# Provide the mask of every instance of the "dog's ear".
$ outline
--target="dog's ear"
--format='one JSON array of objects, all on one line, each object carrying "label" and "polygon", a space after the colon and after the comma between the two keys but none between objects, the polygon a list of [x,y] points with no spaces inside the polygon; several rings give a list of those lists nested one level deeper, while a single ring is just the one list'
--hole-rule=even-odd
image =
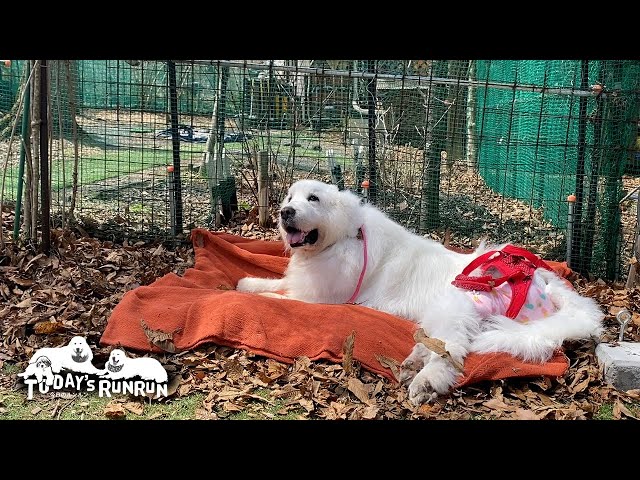
[{"label": "dog's ear", "polygon": [[343,201],[346,205],[358,206],[363,204],[363,199],[358,195],[350,190],[346,189],[340,191]]}]

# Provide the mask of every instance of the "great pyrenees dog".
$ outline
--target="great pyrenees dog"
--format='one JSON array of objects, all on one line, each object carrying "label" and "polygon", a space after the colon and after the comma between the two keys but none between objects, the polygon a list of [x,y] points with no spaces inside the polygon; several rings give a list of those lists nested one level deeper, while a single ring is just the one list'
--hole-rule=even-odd
[{"label": "great pyrenees dog", "polygon": [[128,357],[122,349],[113,349],[110,354],[109,359],[105,366],[104,377],[110,379],[129,379],[137,376],[144,380],[154,381],[158,383],[162,383],[167,382],[168,378],[167,373],[158,360],[150,357],[144,357],[134,358]]},{"label": "great pyrenees dog", "polygon": [[352,192],[314,180],[301,180],[291,186],[280,208],[279,229],[285,245],[290,251],[290,260],[283,279],[246,277],[238,281],[237,290],[275,295],[279,292],[286,298],[309,302],[334,304],[355,303],[415,321],[430,338],[442,341],[447,354],[436,353],[419,341],[401,365],[400,381],[407,386],[410,400],[417,405],[431,401],[439,394],[447,394],[457,382],[466,355],[470,352],[507,352],[526,361],[546,362],[565,340],[597,339],[602,331],[603,312],[593,299],[581,296],[538,257],[525,250],[509,245],[490,247],[482,245],[472,253],[458,253],[433,240],[412,233]]},{"label": "great pyrenees dog", "polygon": [[44,378],[47,385],[53,384],[53,374],[60,373],[63,369],[72,372],[91,374],[97,374],[101,372],[92,364],[93,354],[85,338],[80,336],[74,336],[67,345],[60,347],[46,347],[38,349],[32,356],[24,373],[17,375],[24,378],[35,376],[40,384]]}]

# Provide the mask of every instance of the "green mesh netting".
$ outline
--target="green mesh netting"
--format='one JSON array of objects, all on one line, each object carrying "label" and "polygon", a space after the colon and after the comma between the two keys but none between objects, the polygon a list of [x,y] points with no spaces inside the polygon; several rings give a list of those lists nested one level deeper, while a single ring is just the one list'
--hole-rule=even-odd
[{"label": "green mesh netting", "polygon": [[[588,61],[588,86],[602,83],[610,94],[598,100],[594,94],[583,98],[581,115],[580,96],[551,91],[535,92],[518,89],[478,88],[477,123],[481,137],[478,152],[478,163],[481,174],[491,188],[500,193],[530,202],[535,208],[543,208],[545,218],[557,227],[566,228],[568,211],[567,196],[575,193],[578,197],[577,213],[577,250],[572,257],[578,260],[577,268],[610,278],[616,277],[619,221],[618,203],[621,192],[621,179],[629,152],[636,138],[639,101],[640,61]],[[515,86],[532,85],[548,88],[582,89],[581,60],[526,61],[477,61],[477,77],[478,81],[507,83]]]},{"label": "green mesh netting", "polygon": [[[88,60],[78,62],[78,73],[82,87],[81,94],[81,104],[87,108],[111,108],[122,107],[137,110],[163,112],[167,111],[167,73],[166,62],[158,61]],[[179,91],[178,106],[179,111],[195,115],[210,115],[215,98],[217,82],[218,67],[214,65],[200,65],[176,64],[177,82]],[[228,114],[238,113],[240,100],[228,103]],[[238,90],[237,84],[241,79],[233,77],[230,80],[230,89]]]}]

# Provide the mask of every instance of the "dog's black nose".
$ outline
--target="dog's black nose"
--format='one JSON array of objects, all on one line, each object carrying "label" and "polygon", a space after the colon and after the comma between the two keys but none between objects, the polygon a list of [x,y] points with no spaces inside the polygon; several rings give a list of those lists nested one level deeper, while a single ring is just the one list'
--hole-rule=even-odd
[{"label": "dog's black nose", "polygon": [[283,221],[285,221],[291,218],[295,215],[295,209],[292,207],[285,207],[281,209],[280,214],[281,217]]}]

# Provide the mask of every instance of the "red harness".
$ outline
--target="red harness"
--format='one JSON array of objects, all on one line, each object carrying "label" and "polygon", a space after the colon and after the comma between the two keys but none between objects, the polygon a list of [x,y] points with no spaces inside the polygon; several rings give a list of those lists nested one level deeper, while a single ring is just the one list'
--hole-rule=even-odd
[{"label": "red harness", "polygon": [[[509,283],[511,287],[511,301],[505,315],[510,318],[515,319],[526,300],[528,292],[535,269],[541,267],[551,271],[551,267],[539,257],[524,249],[507,244],[501,251],[489,251],[473,260],[452,282],[454,286],[470,290],[476,290],[489,291],[505,282]],[[473,276],[468,275],[479,267],[483,274],[490,268],[496,268],[503,276],[495,278],[491,275]]]}]

